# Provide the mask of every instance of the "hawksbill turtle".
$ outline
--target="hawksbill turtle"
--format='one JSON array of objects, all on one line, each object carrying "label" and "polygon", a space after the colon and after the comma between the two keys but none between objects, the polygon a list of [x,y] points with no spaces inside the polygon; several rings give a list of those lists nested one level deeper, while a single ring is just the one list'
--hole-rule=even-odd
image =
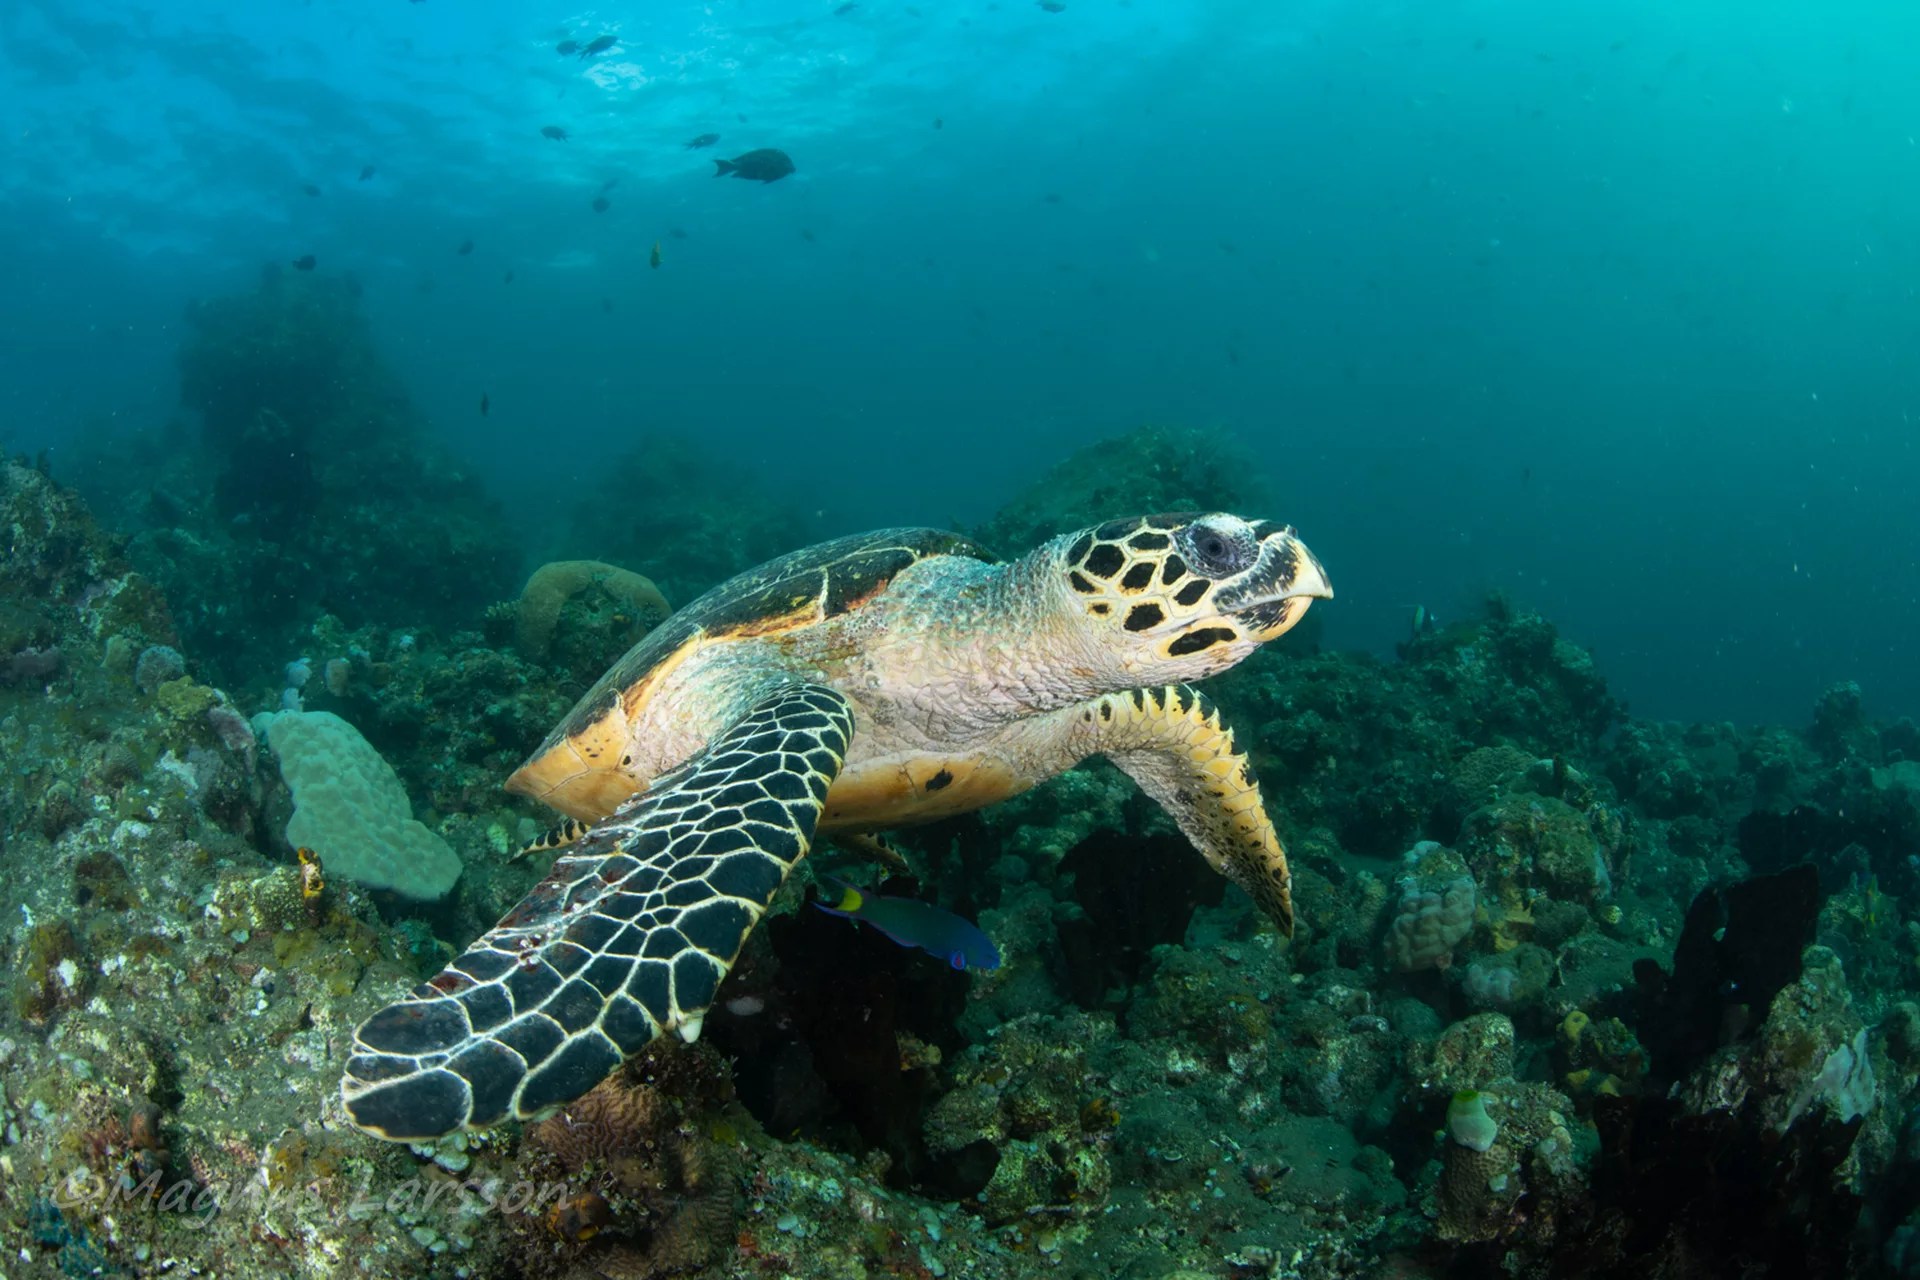
[{"label": "hawksbill turtle", "polygon": [[1321,566],[1290,528],[1216,512],[1119,519],[1050,540],[1023,558],[1002,564],[959,534],[899,528],[843,538],[786,555],[717,587],[652,630],[585,694],[507,785],[566,814],[570,841],[527,897],[441,972],[357,1027],[341,1090],[352,1123],[381,1138],[416,1141],[547,1113],[587,1092],[627,1057],[670,1029],[690,1042],[749,934],[819,832],[866,832],[968,812],[1022,792],[1093,754],[1105,754],[1163,808],[1213,867],[1247,890],[1284,933],[1292,929],[1289,868],[1249,765],[1209,700],[1185,684],[1226,670],[1293,626],[1313,600],[1333,594]]}]

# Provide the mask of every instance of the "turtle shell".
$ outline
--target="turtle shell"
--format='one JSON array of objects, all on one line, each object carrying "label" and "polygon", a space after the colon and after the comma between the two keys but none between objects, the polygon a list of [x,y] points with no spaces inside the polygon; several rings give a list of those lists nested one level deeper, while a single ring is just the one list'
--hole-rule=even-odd
[{"label": "turtle shell", "polygon": [[[774,636],[803,629],[858,609],[910,565],[934,556],[956,555],[983,560],[994,559],[987,551],[957,533],[923,528],[897,528],[852,535],[791,552],[720,584],[677,611],[639,641],[596,682],[507,783],[508,789],[538,798],[583,821],[596,821],[634,791],[634,784],[615,768],[626,739],[626,726],[636,720],[658,674],[693,645],[735,638]],[[561,778],[580,778],[581,767],[604,774],[603,784],[561,788]]]}]

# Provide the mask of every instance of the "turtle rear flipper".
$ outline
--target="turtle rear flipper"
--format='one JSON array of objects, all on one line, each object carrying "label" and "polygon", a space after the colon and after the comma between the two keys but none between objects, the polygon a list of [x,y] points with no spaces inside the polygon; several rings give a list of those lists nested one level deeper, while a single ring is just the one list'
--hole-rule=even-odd
[{"label": "turtle rear flipper", "polygon": [[788,685],[769,695],[688,764],[664,777],[569,848],[524,900],[437,976],[359,1026],[341,1089],[346,1110],[356,1126],[385,1139],[419,1141],[512,1119],[530,1119],[585,1094],[622,1061],[669,1028],[693,1041],[717,988],[790,870],[807,853],[828,789],[841,769],[852,732],[852,712],[844,695],[820,685]]}]

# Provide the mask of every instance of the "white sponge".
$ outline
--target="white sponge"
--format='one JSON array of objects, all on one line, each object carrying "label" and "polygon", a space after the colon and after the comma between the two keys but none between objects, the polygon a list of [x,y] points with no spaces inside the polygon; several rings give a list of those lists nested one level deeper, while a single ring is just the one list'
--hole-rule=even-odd
[{"label": "white sponge", "polygon": [[269,746],[292,793],[296,809],[284,832],[290,843],[314,849],[326,871],[375,889],[388,890],[422,902],[440,899],[453,887],[463,868],[459,857],[443,839],[412,817],[410,802],[394,770],[349,722],[328,712],[285,711],[255,717],[254,730]]}]

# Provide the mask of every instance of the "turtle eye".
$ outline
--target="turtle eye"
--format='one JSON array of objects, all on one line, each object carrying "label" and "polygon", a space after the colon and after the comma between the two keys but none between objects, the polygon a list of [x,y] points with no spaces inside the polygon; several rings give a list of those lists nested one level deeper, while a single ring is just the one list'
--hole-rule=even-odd
[{"label": "turtle eye", "polygon": [[1252,548],[1242,540],[1207,524],[1195,524],[1185,531],[1180,540],[1187,557],[1197,571],[1210,577],[1230,576],[1246,569],[1252,562]]}]

